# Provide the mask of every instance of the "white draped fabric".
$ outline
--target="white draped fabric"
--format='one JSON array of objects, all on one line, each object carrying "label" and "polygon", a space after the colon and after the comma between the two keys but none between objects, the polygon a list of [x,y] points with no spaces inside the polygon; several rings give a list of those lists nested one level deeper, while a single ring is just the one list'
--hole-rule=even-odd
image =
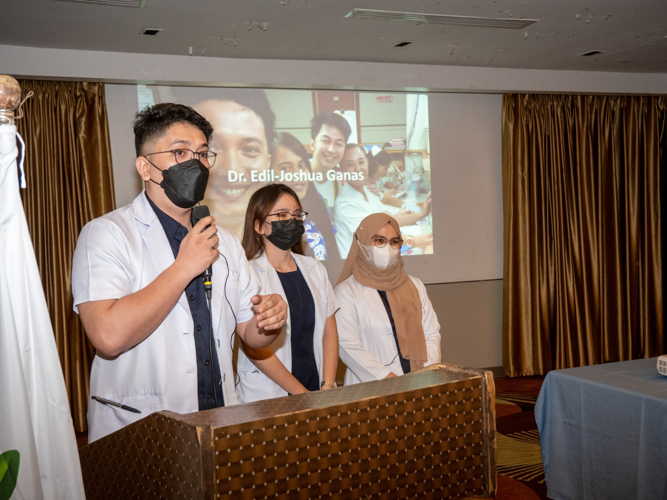
[{"label": "white draped fabric", "polygon": [[12,499],[40,500],[61,499],[85,499],[78,453],[67,394],[48,311],[24,212],[19,193],[19,180],[17,164],[16,126],[2,125],[0,129],[0,453],[17,449],[21,455],[17,486]]}]

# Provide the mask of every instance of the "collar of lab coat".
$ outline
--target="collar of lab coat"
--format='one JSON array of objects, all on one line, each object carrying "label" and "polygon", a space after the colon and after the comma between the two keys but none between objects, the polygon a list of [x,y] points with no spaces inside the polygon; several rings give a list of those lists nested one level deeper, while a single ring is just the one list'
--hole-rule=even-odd
[{"label": "collar of lab coat", "polygon": [[[313,259],[291,252],[291,254],[300,270],[304,274],[310,272],[317,264],[317,260]],[[268,260],[265,251],[262,255],[252,260],[251,264],[256,271],[264,273],[270,273],[276,271]]]},{"label": "collar of lab coat", "polygon": [[[150,205],[146,197],[145,191],[143,191],[133,200],[133,208],[135,219],[144,226],[141,232],[143,240],[151,255],[155,260],[160,268],[164,270],[174,263],[174,259],[173,252],[163,228],[156,214]],[[191,314],[185,293],[182,293],[178,301],[179,304],[190,316]]]}]

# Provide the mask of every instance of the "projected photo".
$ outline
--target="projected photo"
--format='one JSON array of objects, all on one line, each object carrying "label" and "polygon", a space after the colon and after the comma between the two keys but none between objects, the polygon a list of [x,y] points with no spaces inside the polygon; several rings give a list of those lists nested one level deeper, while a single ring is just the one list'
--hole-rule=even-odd
[{"label": "projected photo", "polygon": [[345,258],[353,241],[353,233],[362,219],[371,213],[384,212],[391,214],[399,223],[404,244],[401,250],[403,255],[433,254],[428,106],[428,96],[419,94],[224,88],[146,86],[139,85],[139,109],[160,102],[176,102],[191,106],[209,120],[215,130],[209,147],[219,155],[210,177],[204,202],[216,218],[216,224],[242,239],[246,207],[253,193],[266,183],[285,183],[295,191],[308,215],[305,225],[309,253],[320,260]]}]

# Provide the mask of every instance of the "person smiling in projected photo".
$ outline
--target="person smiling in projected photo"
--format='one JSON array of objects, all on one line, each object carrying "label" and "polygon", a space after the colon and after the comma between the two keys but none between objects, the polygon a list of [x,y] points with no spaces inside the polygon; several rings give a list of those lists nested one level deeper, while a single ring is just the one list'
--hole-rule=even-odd
[{"label": "person smiling in projected photo", "polygon": [[314,185],[315,174],[311,172],[307,152],[303,144],[294,136],[288,133],[278,133],[276,141],[276,145],[272,153],[271,167],[276,178],[285,179],[284,183],[294,190],[300,199],[304,208],[309,214],[308,219],[304,222],[305,238],[314,257],[318,260],[326,260],[333,257],[338,257],[338,253],[334,235],[335,232],[324,201]]},{"label": "person smiling in projected photo", "polygon": [[275,116],[264,91],[256,89],[221,89],[217,98],[199,103],[194,108],[211,123],[214,129],[210,145],[211,151],[217,153],[217,161],[216,170],[211,172],[209,184],[204,201],[216,217],[218,225],[225,228],[240,239],[243,235],[243,229],[246,207],[252,195],[265,182],[252,182],[253,174],[264,174],[269,170],[271,159],[270,150],[274,137]]},{"label": "person smiling in projected photo", "polygon": [[[360,145],[351,143],[346,146],[339,170],[348,179],[336,199],[333,212],[336,231],[336,240],[341,257],[346,258],[353,242],[354,232],[362,219],[370,214],[383,212],[388,213],[388,207],[382,203],[381,199],[370,191],[367,186],[369,165],[365,150]],[[431,213],[431,196],[429,192],[419,211],[415,212],[405,209],[400,209],[392,215],[400,227],[414,224]],[[412,246],[417,246],[416,237],[409,236]],[[432,235],[419,235],[421,239],[429,238],[432,243]],[[356,178],[351,175],[356,173]]]},{"label": "person smiling in projected photo", "polygon": [[310,146],[312,151],[311,170],[318,176],[314,183],[330,214],[333,208],[335,199],[338,194],[339,184],[336,179],[331,177],[330,173],[335,170],[342,158],[345,150],[345,146],[351,134],[351,127],[344,117],[332,112],[316,115],[311,122],[311,141]]}]

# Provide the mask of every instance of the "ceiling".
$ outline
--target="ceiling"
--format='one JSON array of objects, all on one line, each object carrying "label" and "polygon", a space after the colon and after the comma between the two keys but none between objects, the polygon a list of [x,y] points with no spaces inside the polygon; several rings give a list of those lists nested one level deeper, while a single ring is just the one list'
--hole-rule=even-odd
[{"label": "ceiling", "polygon": [[[100,5],[59,0],[2,0],[0,7],[0,45],[138,53],[206,56],[216,65],[216,58],[333,60],[538,69],[660,73],[667,73],[667,1],[663,0],[430,0],[148,0],[143,8]],[[521,29],[484,28],[344,18],[354,8],[512,19],[526,18],[540,21]],[[145,28],[163,29],[155,37],[141,34]],[[593,50],[604,51],[597,55],[586,57],[578,55]],[[405,40],[414,42],[403,47],[394,47]]]}]

